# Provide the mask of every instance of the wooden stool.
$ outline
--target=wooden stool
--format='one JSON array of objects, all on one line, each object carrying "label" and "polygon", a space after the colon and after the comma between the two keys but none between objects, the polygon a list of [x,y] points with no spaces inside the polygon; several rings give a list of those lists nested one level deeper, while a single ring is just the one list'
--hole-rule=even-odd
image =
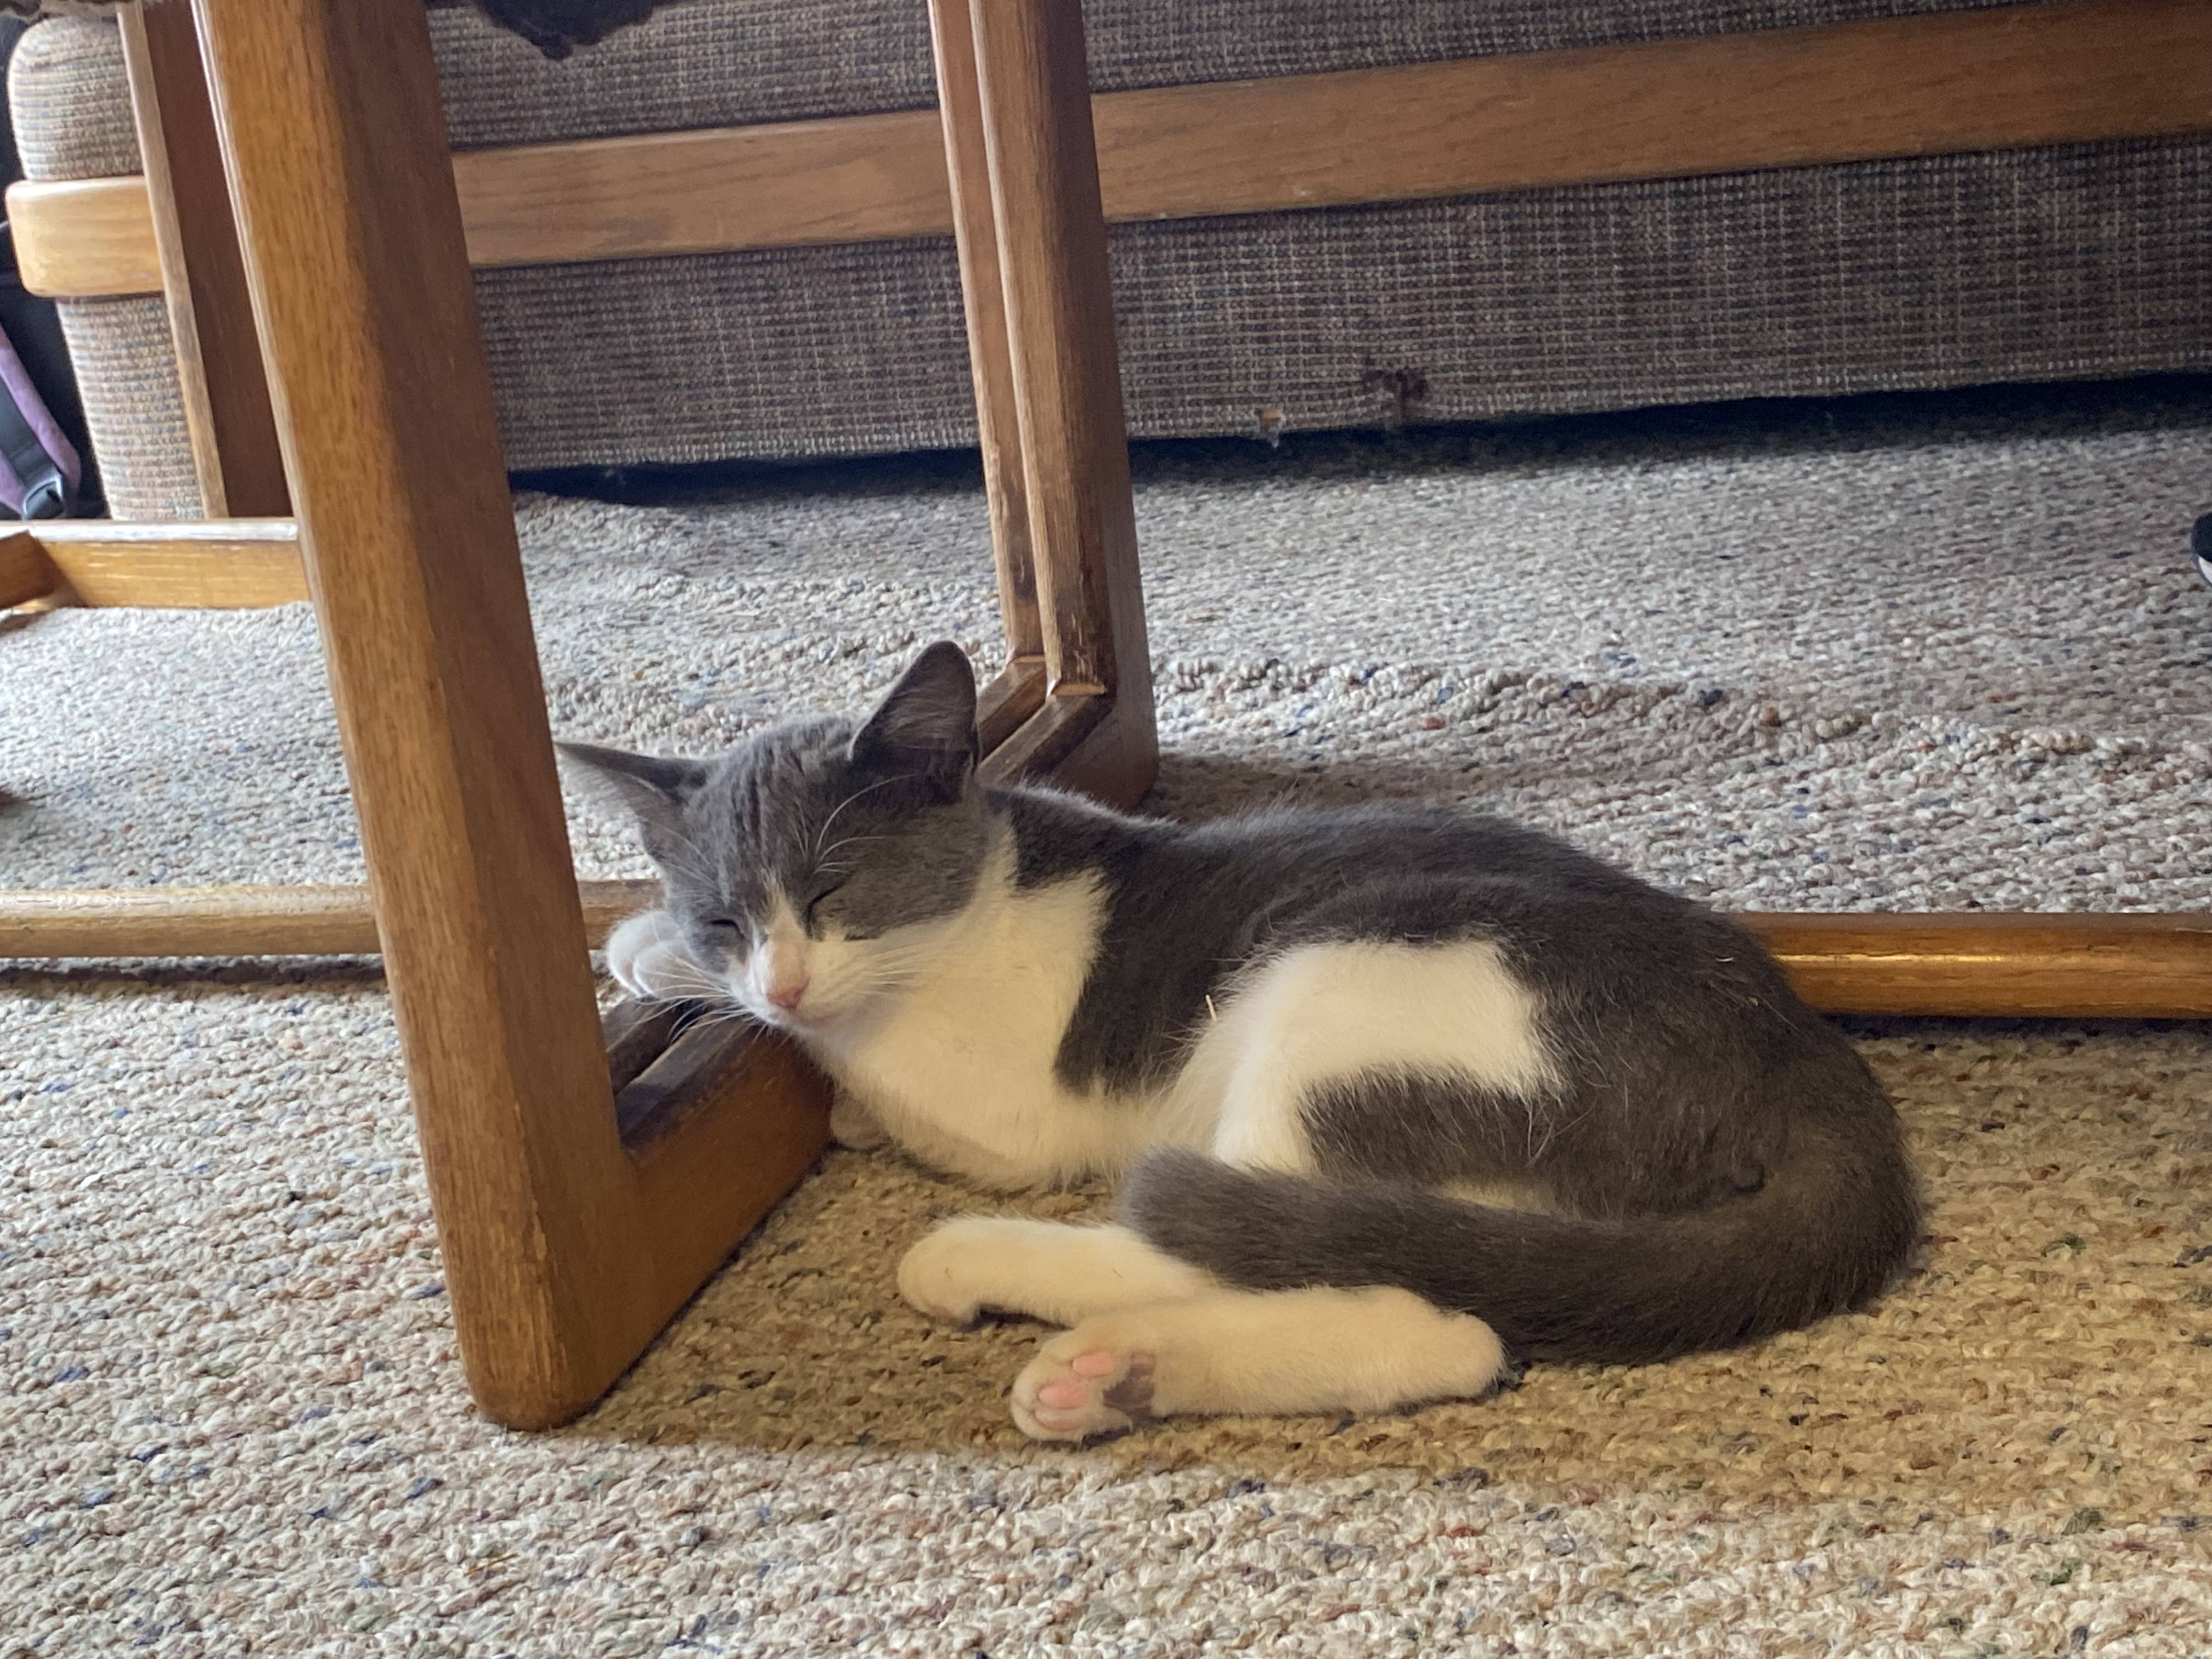
[{"label": "wooden stool", "polygon": [[[0,952],[23,956],[368,950],[381,940],[470,1385],[482,1409],[517,1428],[563,1422],[592,1404],[816,1158],[825,1142],[825,1085],[781,1040],[720,1026],[673,1037],[669,1020],[645,1011],[619,1012],[602,1030],[422,0],[192,0],[127,21],[169,304],[201,346],[187,400],[200,409],[204,476],[222,481],[216,515],[283,514],[289,510],[318,614],[370,873],[374,925],[349,890],[15,896],[0,905]],[[979,716],[988,777],[1047,775],[1132,804],[1151,786],[1157,753],[1082,23],[1076,0],[934,0],[938,70],[1009,663]],[[2194,917],[1822,916],[1759,918],[1808,994],[1832,1009],[1936,1012],[2212,1014],[2212,924]],[[0,543],[0,599],[68,580],[83,591],[134,541],[145,557],[173,556],[191,580],[245,582],[270,576],[254,560],[289,556],[294,527],[279,516],[189,533],[151,526],[42,529]],[[601,888],[592,894],[599,929],[650,889]]]}]

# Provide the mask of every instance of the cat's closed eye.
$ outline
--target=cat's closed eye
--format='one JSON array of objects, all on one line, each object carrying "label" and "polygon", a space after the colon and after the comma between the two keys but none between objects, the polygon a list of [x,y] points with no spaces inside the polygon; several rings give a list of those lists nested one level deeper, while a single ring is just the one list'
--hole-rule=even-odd
[{"label": "cat's closed eye", "polygon": [[718,934],[737,937],[742,936],[745,931],[744,925],[731,917],[714,917],[707,920],[705,926],[711,931]]},{"label": "cat's closed eye", "polygon": [[818,888],[807,901],[802,913],[805,925],[811,929],[817,924],[818,909],[824,901],[841,890],[847,883],[841,878]]}]

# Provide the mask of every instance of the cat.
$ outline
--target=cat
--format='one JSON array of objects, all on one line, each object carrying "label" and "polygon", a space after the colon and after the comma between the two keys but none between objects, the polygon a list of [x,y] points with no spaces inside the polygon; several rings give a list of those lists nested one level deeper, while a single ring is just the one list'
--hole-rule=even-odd
[{"label": "cat", "polygon": [[1052,788],[980,781],[972,666],[954,645],[924,649],[865,720],[809,717],[762,730],[714,761],[657,758],[572,743],[565,756],[628,805],[664,881],[664,905],[623,922],[606,946],[611,971],[634,994],[731,1004],[794,1037],[839,1085],[836,1133],[850,1145],[890,1139],[926,1164],[1000,1191],[1119,1177],[1119,1221],[1102,1226],[974,1215],[940,1224],[904,1255],[898,1289],[920,1310],[950,1322],[1001,1310],[1060,1325],[1012,1384],[1012,1417],[1032,1437],[1081,1442],[1167,1413],[1364,1411],[1486,1395],[1524,1358],[1635,1364],[1747,1340],[1864,1304],[1892,1280],[1919,1234],[1918,1195],[1891,1102],[1845,1037],[1808,1008],[1747,929],[1540,834],[1495,818],[1432,809],[1279,810],[1190,825],[1123,814]]}]

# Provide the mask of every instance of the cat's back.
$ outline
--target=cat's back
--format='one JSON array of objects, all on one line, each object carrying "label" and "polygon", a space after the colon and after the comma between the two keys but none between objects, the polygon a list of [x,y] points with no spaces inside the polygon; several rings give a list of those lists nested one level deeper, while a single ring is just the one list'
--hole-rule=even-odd
[{"label": "cat's back", "polygon": [[1235,858],[1272,872],[1273,898],[1258,916],[1249,955],[1255,961],[1328,944],[1437,945],[1482,940],[1497,947],[1506,969],[1559,1021],[1698,1030],[1718,1045],[1794,1043],[1821,1029],[1768,951],[1741,922],[1595,858],[1554,836],[1500,818],[1462,811],[1387,807],[1264,814],[1193,828],[1194,846],[1218,842]]},{"label": "cat's back", "polygon": [[1492,817],[1453,810],[1383,805],[1329,809],[1281,808],[1189,823],[1127,817],[1049,790],[1017,790],[1001,799],[1017,842],[1017,880],[1031,890],[1075,883],[1097,894],[1101,915],[1088,975],[1058,1057],[1062,1075],[1133,1088],[1159,1079],[1179,1061],[1183,1036],[1217,1017],[1225,995],[1261,966],[1307,947],[1368,944],[1455,945],[1480,940],[1553,993],[1585,981],[1573,1001],[1613,1000],[1628,975],[1652,976],[1688,953],[1734,975],[1738,933],[1717,918],[1539,831]]}]

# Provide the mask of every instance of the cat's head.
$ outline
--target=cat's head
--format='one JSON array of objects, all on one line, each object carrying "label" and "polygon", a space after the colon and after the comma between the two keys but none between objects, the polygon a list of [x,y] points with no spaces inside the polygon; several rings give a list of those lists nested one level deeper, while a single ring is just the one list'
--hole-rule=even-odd
[{"label": "cat's head", "polygon": [[991,847],[991,824],[976,778],[975,688],[971,665],[958,647],[943,641],[924,650],[865,721],[805,718],[762,730],[714,761],[664,759],[567,743],[562,753],[629,805],[700,974],[702,998],[732,1000],[761,1019],[792,1030],[821,1030],[865,1010],[924,975],[953,921],[973,897]]}]

